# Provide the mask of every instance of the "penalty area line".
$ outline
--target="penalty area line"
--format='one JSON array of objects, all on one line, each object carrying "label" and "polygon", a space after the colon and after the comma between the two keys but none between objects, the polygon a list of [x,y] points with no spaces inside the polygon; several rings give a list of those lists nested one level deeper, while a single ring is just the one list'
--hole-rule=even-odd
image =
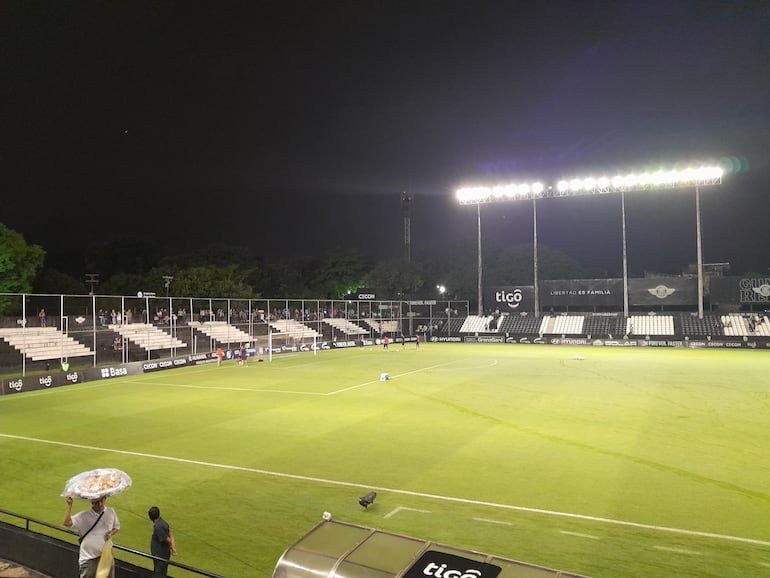
[{"label": "penalty area line", "polygon": [[762,546],[770,546],[770,541],[706,532],[696,531],[572,513],[555,511],[448,496],[355,483],[240,466],[224,464],[131,451],[77,444],[10,434],[0,433],[0,438],[2,438],[103,452],[195,465],[225,470],[246,472],[280,478],[344,487],[375,490],[381,492],[453,503],[566,518],[676,534],[744,543]]}]

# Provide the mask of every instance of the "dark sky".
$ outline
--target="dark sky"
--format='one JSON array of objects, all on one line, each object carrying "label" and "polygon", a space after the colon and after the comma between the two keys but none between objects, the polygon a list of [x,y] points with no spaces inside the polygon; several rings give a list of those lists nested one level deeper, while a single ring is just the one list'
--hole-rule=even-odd
[{"label": "dark sky", "polygon": [[[734,161],[721,186],[702,189],[704,261],[730,261],[736,270],[766,271],[770,264],[770,15],[767,2],[718,0],[430,1],[426,0],[225,2],[6,0],[0,3],[0,136],[0,221],[56,255],[105,239],[139,235],[181,248],[216,242],[251,246],[263,256],[322,255],[332,247],[356,247],[373,258],[402,255],[400,193],[413,195],[412,250],[415,255],[476,236],[475,209],[456,205],[453,191],[461,185],[608,173],[676,163]],[[684,190],[627,195],[630,272],[647,270],[678,272],[695,259],[694,192]],[[565,251],[585,264],[620,272],[620,199],[613,194],[595,198],[543,200],[538,206],[539,243]],[[486,205],[481,216],[486,245],[531,243],[531,204]]]}]

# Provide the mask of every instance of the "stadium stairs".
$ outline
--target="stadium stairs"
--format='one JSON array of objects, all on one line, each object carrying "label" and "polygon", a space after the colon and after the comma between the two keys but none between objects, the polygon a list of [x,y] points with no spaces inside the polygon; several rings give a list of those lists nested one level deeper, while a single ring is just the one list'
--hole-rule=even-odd
[{"label": "stadium stairs", "polygon": [[38,361],[57,360],[64,358],[87,356],[94,355],[91,350],[68,335],[53,327],[28,327],[26,328],[6,328],[0,329],[0,337],[12,347],[23,354],[31,361]]},{"label": "stadium stairs", "polygon": [[249,334],[229,323],[225,321],[210,321],[205,323],[191,322],[189,325],[220,344],[239,344],[253,341]]},{"label": "stadium stairs", "polygon": [[453,318],[438,331],[443,335],[471,335],[477,333],[515,335],[551,335],[580,336],[598,338],[614,337],[657,338],[671,339],[725,337],[770,338],[770,318],[766,315],[739,313],[724,315],[713,313],[705,314],[701,320],[693,313],[674,313],[633,314],[626,318],[621,313],[570,313],[546,314],[540,317],[529,314],[504,314],[494,317],[471,315],[467,317]]},{"label": "stadium stairs", "polygon": [[110,324],[109,328],[124,338],[138,345],[145,350],[150,351],[168,349],[179,349],[187,347],[187,344],[151,324],[141,323],[131,323],[129,324]]}]

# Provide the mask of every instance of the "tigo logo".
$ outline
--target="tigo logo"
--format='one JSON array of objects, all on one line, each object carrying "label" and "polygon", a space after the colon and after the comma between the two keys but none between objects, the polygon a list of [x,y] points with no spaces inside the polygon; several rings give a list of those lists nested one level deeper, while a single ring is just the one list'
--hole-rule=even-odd
[{"label": "tigo logo", "polygon": [[422,578],[426,577],[445,578],[496,578],[501,571],[502,567],[446,553],[434,551],[429,551],[424,553],[416,563],[404,574],[404,578]]},{"label": "tigo logo", "polygon": [[495,291],[495,301],[498,303],[505,303],[509,308],[514,309],[518,308],[523,299],[523,295],[521,289],[516,289],[513,291]]}]

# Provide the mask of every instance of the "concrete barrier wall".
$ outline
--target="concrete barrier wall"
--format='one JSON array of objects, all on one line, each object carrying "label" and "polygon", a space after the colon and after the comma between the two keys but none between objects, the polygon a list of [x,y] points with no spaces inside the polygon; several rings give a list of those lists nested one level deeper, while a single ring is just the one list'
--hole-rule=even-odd
[{"label": "concrete barrier wall", "polygon": [[[52,537],[36,533],[4,522],[0,522],[0,557],[14,562],[55,578],[78,578],[78,546]],[[123,561],[116,560],[116,578],[151,578],[154,573],[150,570],[138,567]]]}]

